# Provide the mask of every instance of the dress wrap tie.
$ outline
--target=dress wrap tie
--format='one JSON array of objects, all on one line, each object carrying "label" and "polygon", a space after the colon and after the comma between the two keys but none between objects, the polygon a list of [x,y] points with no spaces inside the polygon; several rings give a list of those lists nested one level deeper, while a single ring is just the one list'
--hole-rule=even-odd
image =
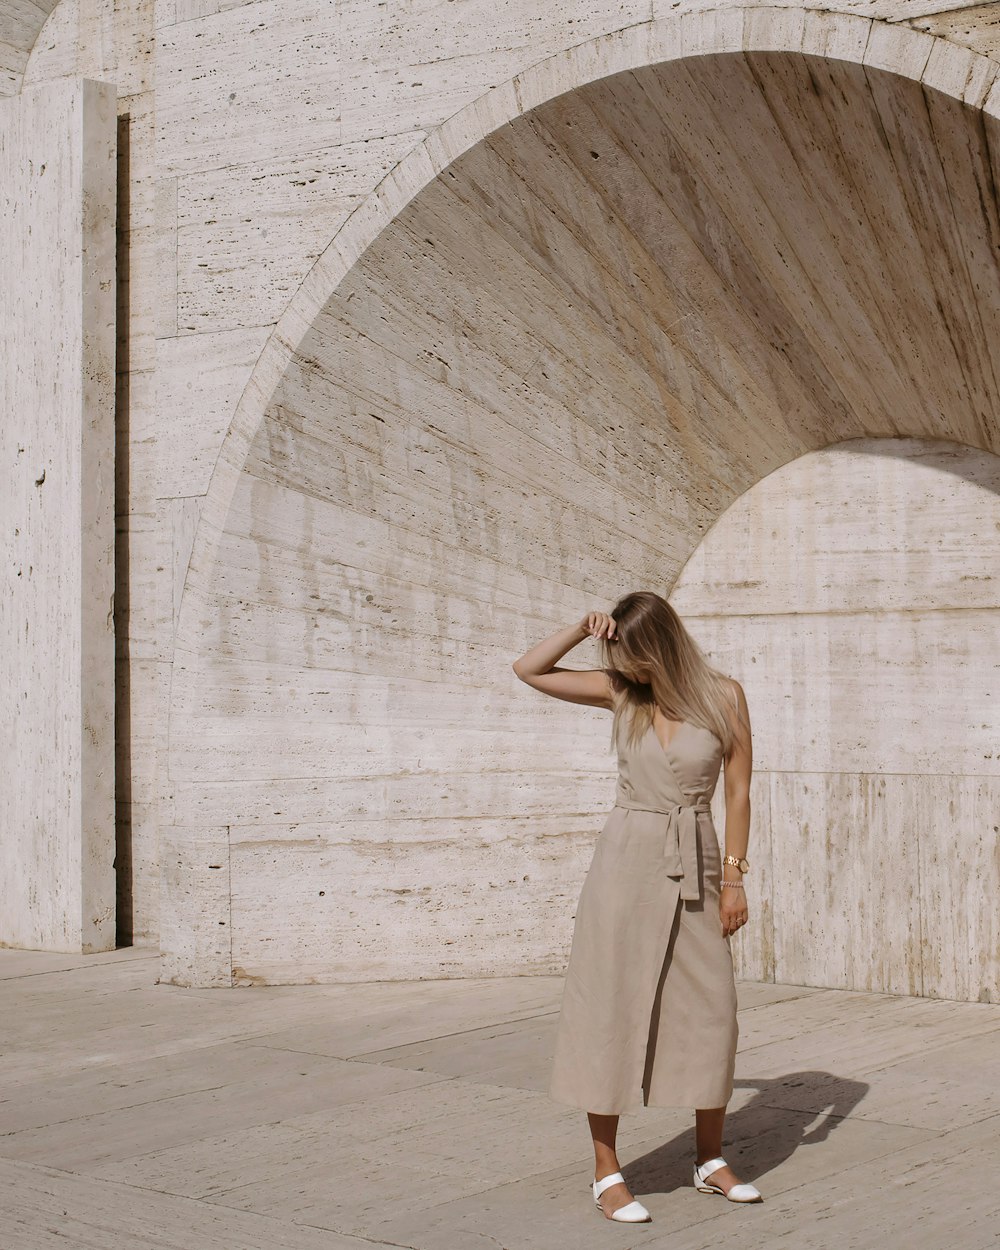
[{"label": "dress wrap tie", "polygon": [[676,803],[665,807],[655,806],[618,796],[614,805],[622,808],[660,813],[666,817],[664,832],[664,856],[669,861],[666,869],[668,876],[679,876],[681,880],[680,898],[688,900],[701,899],[698,863],[697,813],[712,811],[709,801],[701,798],[694,803]]}]

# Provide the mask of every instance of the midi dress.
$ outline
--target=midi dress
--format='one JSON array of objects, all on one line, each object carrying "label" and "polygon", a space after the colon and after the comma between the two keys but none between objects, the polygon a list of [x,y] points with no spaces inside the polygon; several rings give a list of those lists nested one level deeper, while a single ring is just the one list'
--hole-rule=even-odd
[{"label": "midi dress", "polygon": [[558,1019],[549,1091],[553,1100],[599,1114],[618,1114],[646,1106],[714,1108],[726,1105],[732,1096],[738,1036],[737,997],[730,939],[723,931],[719,908],[723,859],[709,806],[722,765],[722,743],[711,730],[683,721],[665,749],[652,725],[630,746],[624,715],[617,734],[618,774],[615,803],[595,841],[593,855],[580,893]]}]

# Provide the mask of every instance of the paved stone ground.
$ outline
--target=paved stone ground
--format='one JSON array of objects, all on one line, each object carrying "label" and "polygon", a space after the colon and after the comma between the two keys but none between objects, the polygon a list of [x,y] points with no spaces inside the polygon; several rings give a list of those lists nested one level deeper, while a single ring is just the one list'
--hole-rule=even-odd
[{"label": "paved stone ground", "polygon": [[158,958],[146,949],[83,958],[3,949],[0,953],[0,1247],[4,1250],[349,1250],[402,1246],[428,1250],[579,1250],[605,1246],[710,1250],[735,1245],[852,1250],[977,1250],[1000,1245],[1000,1006],[741,981],[740,1049],[724,1149],[739,1173],[763,1190],[765,1202],[745,1207],[696,1192],[691,1184],[693,1111],[645,1108],[621,1119],[618,1150],[632,1189],[654,1214],[652,1224],[627,1226],[605,1221],[589,1197],[592,1153],[584,1114],[551,1102],[545,1091],[562,978],[539,977],[199,991],[157,984]]}]

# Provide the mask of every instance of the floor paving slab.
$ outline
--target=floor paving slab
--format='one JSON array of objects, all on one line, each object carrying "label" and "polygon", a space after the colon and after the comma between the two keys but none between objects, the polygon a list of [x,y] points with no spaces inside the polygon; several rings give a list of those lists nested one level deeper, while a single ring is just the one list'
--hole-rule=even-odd
[{"label": "floor paving slab", "polygon": [[[189,1072],[173,1071],[162,1090],[154,1072],[138,1088],[130,1084],[135,1064],[114,1071],[119,1081],[106,1080],[96,1089],[68,1092],[62,1109],[58,1084],[33,1103],[30,1090],[22,1088],[13,1106],[6,1100],[0,1103],[0,1122],[45,1118],[43,1125],[6,1131],[0,1138],[0,1155],[83,1172],[202,1140],[209,1125],[213,1134],[241,1131],[267,1121],[287,1118],[340,1103],[361,1104],[388,1092],[437,1081],[435,1076],[375,1065],[355,1064],[323,1056],[269,1050],[249,1043],[198,1051],[187,1056]],[[189,1076],[192,1088],[182,1089],[184,1076]],[[103,1110],[85,1112],[86,1105]]]},{"label": "floor paving slab", "polygon": [[263,1031],[262,1020],[270,1022],[272,1029],[284,1029],[337,1015],[337,1002],[349,1002],[348,987],[265,987],[237,992],[230,989],[191,990],[157,983],[158,960],[145,959],[0,979],[0,1003],[3,1009],[5,1044],[0,1059],[0,1081],[5,1087],[21,1079],[40,1080],[103,1065],[114,1066],[134,1060],[183,1053],[229,1041],[243,1040]]},{"label": "floor paving slab", "polygon": [[996,1030],[998,1004],[965,1003],[841,990],[827,990],[815,995],[788,1000],[740,1014],[739,1062],[752,1066],[758,1075],[771,1075],[800,1066],[803,1055],[808,1054],[814,1067],[816,1055],[836,1056],[839,1066],[854,1071],[897,1063],[934,1047]]},{"label": "floor paving slab", "polygon": [[228,1208],[214,1207],[177,1197],[147,1192],[141,1193],[127,1185],[95,1181],[55,1169],[31,1164],[0,1161],[0,1250],[381,1250],[393,1244],[344,1236],[325,1230],[287,1224]]}]

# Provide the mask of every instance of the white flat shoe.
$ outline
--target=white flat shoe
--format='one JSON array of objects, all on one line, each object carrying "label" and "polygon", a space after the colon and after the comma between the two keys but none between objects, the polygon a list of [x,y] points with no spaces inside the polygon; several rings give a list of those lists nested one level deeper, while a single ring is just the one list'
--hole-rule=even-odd
[{"label": "white flat shoe", "polygon": [[643,1222],[652,1220],[648,1210],[638,1201],[634,1200],[618,1208],[608,1217],[601,1207],[599,1200],[600,1195],[608,1188],[617,1183],[624,1182],[624,1177],[619,1170],[591,1183],[595,1203],[604,1217],[621,1222]]},{"label": "white flat shoe", "polygon": [[694,1167],[694,1185],[700,1192],[720,1194],[735,1202],[751,1202],[762,1201],[762,1193],[751,1183],[737,1183],[730,1188],[728,1193],[719,1186],[704,1179],[717,1170],[727,1165],[726,1160],[720,1156]]}]

